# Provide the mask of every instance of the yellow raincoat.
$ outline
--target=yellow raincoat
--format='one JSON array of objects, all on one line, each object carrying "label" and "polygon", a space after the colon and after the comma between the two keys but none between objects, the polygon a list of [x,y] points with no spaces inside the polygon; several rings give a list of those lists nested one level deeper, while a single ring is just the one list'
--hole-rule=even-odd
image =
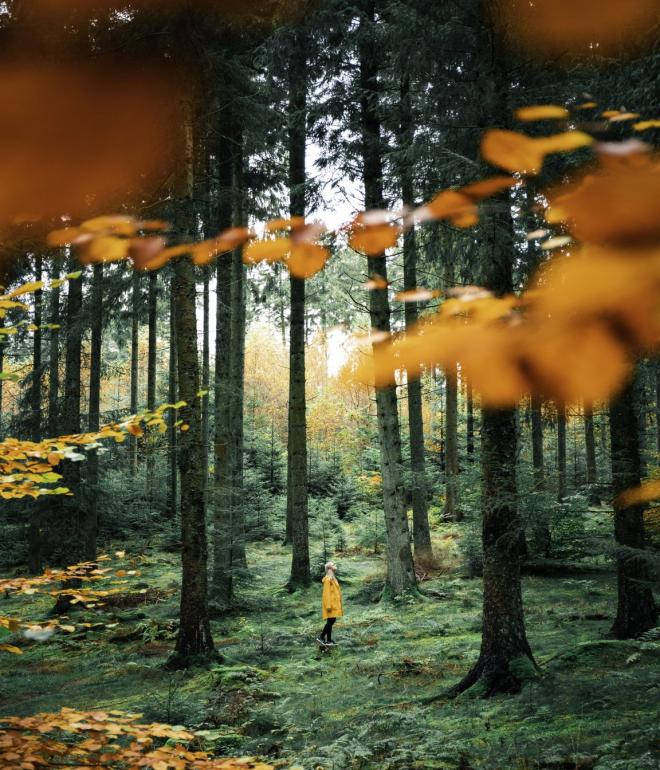
[{"label": "yellow raincoat", "polygon": [[334,617],[339,617],[343,616],[341,589],[336,578],[331,578],[326,575],[322,578],[323,586],[322,603],[323,619]]}]

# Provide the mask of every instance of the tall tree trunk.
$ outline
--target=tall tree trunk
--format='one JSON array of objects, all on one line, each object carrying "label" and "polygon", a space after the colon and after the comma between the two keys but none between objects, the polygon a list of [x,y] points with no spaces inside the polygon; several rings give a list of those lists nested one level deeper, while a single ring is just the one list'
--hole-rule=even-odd
[{"label": "tall tree trunk", "polygon": [[[517,452],[517,421],[515,408],[489,408],[482,408],[481,447],[481,488],[483,559],[483,620],[481,648],[478,662],[454,690],[459,693],[481,680],[484,684],[486,697],[501,692],[519,692],[521,680],[516,668],[517,661],[525,660],[535,665],[525,630],[520,573],[520,562],[524,541],[524,534],[517,508],[516,460]],[[493,38],[494,23],[491,17],[493,6],[485,0],[481,0],[480,7],[482,16],[478,30],[478,58],[482,111],[481,122],[484,127],[494,121],[502,127],[507,127],[510,120],[508,101],[509,79],[503,54]],[[483,284],[497,295],[509,294],[513,288],[514,237],[510,206],[507,199],[505,204],[489,213],[483,210],[479,228]]]},{"label": "tall tree trunk", "polygon": [[[421,377],[412,377],[407,380],[407,397],[412,486],[413,532],[413,540],[416,558],[427,559],[432,558],[432,546],[428,514],[427,491],[425,464],[424,433]],[[410,78],[406,73],[402,80],[400,90],[400,114],[399,151],[404,152],[414,142],[414,130],[410,94]],[[404,290],[412,290],[417,288],[417,247],[415,230],[413,226],[404,235],[403,248],[404,270]],[[404,205],[413,208],[415,203],[412,173],[408,162],[402,159],[399,173],[401,184],[402,201]],[[404,304],[405,324],[407,330],[412,328],[418,319],[418,307],[416,302],[408,302]]]},{"label": "tall tree trunk", "polygon": [[[97,263],[93,268],[91,307],[91,333],[88,428],[90,432],[98,431],[100,426],[100,400],[103,320],[104,315],[103,298],[103,264]],[[99,461],[97,450],[88,451],[86,490],[86,512],[84,533],[85,549],[86,554],[95,554],[98,525]]]},{"label": "tall tree trunk", "polygon": [[[130,381],[130,414],[136,414],[139,408],[138,397],[139,373],[139,318],[141,299],[140,275],[135,269],[132,275],[131,336],[131,358]],[[130,469],[133,476],[137,476],[138,466],[138,436],[130,436]]]},{"label": "tall tree trunk", "polygon": [[558,402],[557,407],[557,496],[559,503],[566,497],[567,491],[567,437],[566,433],[567,427],[567,419],[566,408],[564,404]]},{"label": "tall tree trunk", "polygon": [[[176,261],[174,268],[175,323],[177,346],[177,366],[179,398],[186,403],[179,415],[189,429],[179,435],[178,460],[181,484],[182,579],[179,628],[172,665],[187,665],[197,656],[208,656],[214,649],[210,626],[208,603],[207,564],[208,558],[206,524],[204,501],[204,477],[201,414],[201,404],[198,394],[200,387],[196,308],[196,288],[193,264],[186,258]],[[186,151],[182,209],[184,226],[181,230],[190,238],[194,230],[192,205],[193,183],[193,134],[190,122],[191,109],[185,124],[185,143]]]},{"label": "tall tree trunk", "polygon": [[446,460],[445,487],[446,492],[444,514],[446,518],[459,520],[463,517],[459,507],[458,498],[458,404],[457,371],[455,365],[446,371],[446,420],[445,424],[446,436],[445,446]]},{"label": "tall tree trunk", "polygon": [[644,552],[646,546],[643,514],[644,506],[622,507],[618,500],[618,494],[640,484],[641,478],[636,384],[633,380],[610,404],[610,419],[612,486],[614,497],[615,537],[618,545],[617,554],[617,574],[618,598],[616,618],[609,635],[620,639],[636,637],[655,626],[657,621],[658,609],[654,602],[648,562],[648,554]]},{"label": "tall tree trunk", "polygon": [[[170,280],[169,291],[169,360],[168,383],[168,398],[170,405],[178,402],[176,324],[176,303],[175,298],[176,276],[173,270]],[[178,435],[176,425],[176,414],[173,410],[168,418],[169,476],[169,515],[174,521],[178,514],[178,500],[179,496],[178,479],[178,457],[177,453]]]},{"label": "tall tree trunk", "polygon": [[[30,400],[31,412],[31,439],[36,442],[40,441],[42,436],[42,332],[41,328],[43,321],[43,293],[41,289],[34,292],[34,316],[33,321],[35,328],[33,335],[33,356]],[[43,277],[43,259],[41,255],[35,255],[35,281],[40,282]]]},{"label": "tall tree trunk", "polygon": [[[59,432],[59,422],[58,415],[60,380],[59,373],[59,345],[60,305],[60,290],[59,286],[50,289],[49,322],[52,325],[49,334],[48,391],[48,408],[47,429],[49,437],[56,437]],[[60,274],[59,257],[53,256],[50,276],[52,281],[59,280]]]},{"label": "tall tree trunk", "polygon": [[660,361],[655,360],[653,364],[655,385],[655,414],[656,436],[656,451],[660,454]]},{"label": "tall tree trunk", "polygon": [[[306,380],[305,345],[305,281],[290,275],[290,345],[288,427],[288,471],[287,506],[292,547],[292,559],[289,589],[311,584],[309,547],[306,400],[305,384]],[[306,171],[305,163],[307,88],[307,66],[306,55],[307,47],[303,33],[297,30],[293,36],[289,58],[289,110],[288,114],[290,215],[304,217],[306,212],[305,197]]]},{"label": "tall tree trunk", "polygon": [[[531,431],[533,475],[535,492],[542,492],[545,488],[544,465],[543,427],[542,418],[542,398],[534,392],[531,397]],[[542,498],[534,511],[534,516],[531,526],[531,537],[536,550],[548,558],[551,552],[551,546],[550,513]]]},{"label": "tall tree trunk", "polygon": [[208,511],[209,471],[210,409],[209,393],[210,385],[210,268],[206,265],[203,269],[203,329],[202,352],[202,390],[207,394],[202,397],[202,436],[204,457],[203,465],[206,470],[205,477],[205,506]]},{"label": "tall tree trunk", "polygon": [[[43,304],[43,293],[40,289],[34,293],[34,314],[33,321],[35,328],[33,335],[33,349],[32,374],[30,398],[31,437],[33,441],[40,442],[42,435],[42,335],[41,327],[43,320],[42,308]],[[28,566],[30,573],[35,575],[42,572],[42,523],[41,519],[42,507],[39,501],[33,501],[30,511],[28,531]],[[39,282],[43,277],[43,259],[41,255],[35,255],[35,280]]]},{"label": "tall tree trunk", "polygon": [[[246,526],[243,499],[244,408],[245,329],[246,325],[245,310],[245,290],[244,279],[245,269],[242,258],[242,249],[238,248],[232,253],[231,264],[231,336],[230,359],[230,387],[231,399],[230,422],[231,486],[232,521],[234,530],[233,541],[234,563],[237,568],[247,569],[246,548]],[[246,227],[247,223],[245,208],[245,187],[243,175],[243,134],[238,128],[232,159],[232,193],[233,222],[234,226]]]},{"label": "tall tree trunk", "polygon": [[[230,253],[218,256],[216,267],[216,324],[214,385],[215,393],[214,436],[214,551],[212,585],[214,606],[223,611],[233,602],[234,549],[234,527],[232,515],[232,462],[230,442],[231,420],[231,307],[232,257]],[[235,126],[231,110],[231,88],[221,94],[224,103],[220,110],[222,135],[217,143],[216,152],[219,179],[217,224],[220,231],[232,225],[233,172],[233,156],[235,137]]]},{"label": "tall tree trunk", "polygon": [[598,482],[597,475],[597,462],[594,421],[593,412],[593,405],[589,403],[584,403],[584,421],[585,441],[586,463],[586,481],[588,488],[589,499],[591,504],[596,505],[600,505],[600,494],[597,486]]},{"label": "tall tree trunk", "polygon": [[[147,409],[152,412],[156,407],[156,380],[157,358],[157,306],[158,276],[157,272],[153,271],[148,274],[148,351],[147,374]],[[153,437],[147,432],[145,438],[146,460],[146,473],[147,491],[151,506],[153,502],[155,459]]]},{"label": "tall tree trunk", "polygon": [[537,394],[532,394],[531,399],[531,427],[532,449],[532,460],[535,490],[539,491],[543,490],[545,485],[544,472],[544,457],[543,434],[542,411],[542,398]]},{"label": "tall tree trunk", "polygon": [[466,444],[467,458],[469,463],[473,463],[475,459],[474,422],[474,406],[472,385],[468,379],[466,386],[466,405],[467,410],[466,429]]},{"label": "tall tree trunk", "polygon": [[[383,496],[387,541],[387,590],[396,596],[417,586],[411,550],[402,476],[401,445],[396,386],[376,389],[377,416]],[[375,0],[365,0],[359,33],[360,101],[365,205],[367,209],[384,209],[382,157],[378,70],[381,54],[375,39]],[[373,332],[390,331],[390,308],[387,288],[369,292],[370,321]],[[368,258],[368,271],[387,280],[386,259],[382,256]],[[378,356],[378,343],[374,343],[374,354]]]}]

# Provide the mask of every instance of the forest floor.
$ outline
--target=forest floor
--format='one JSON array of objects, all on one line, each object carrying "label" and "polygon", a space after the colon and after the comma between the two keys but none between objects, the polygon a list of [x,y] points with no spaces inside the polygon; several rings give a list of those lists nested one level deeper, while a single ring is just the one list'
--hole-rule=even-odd
[{"label": "forest floor", "polygon": [[[241,607],[212,626],[223,663],[174,673],[163,667],[173,643],[177,613],[178,558],[155,548],[133,559],[140,572],[117,605],[72,614],[73,621],[99,624],[70,634],[58,633],[45,643],[19,639],[24,655],[0,655],[0,714],[28,714],[67,707],[141,712],[146,718],[203,729],[205,745],[220,754],[263,755],[281,767],[297,766],[309,770],[415,770],[658,770],[660,742],[660,641],[605,641],[615,602],[614,573],[524,578],[524,596],[529,639],[542,669],[542,676],[528,679],[521,694],[484,700],[473,690],[451,701],[441,693],[461,678],[477,657],[480,638],[481,582],[459,576],[452,525],[437,530],[435,546],[446,568],[422,585],[426,599],[377,604],[384,568],[382,557],[357,551],[338,556],[346,615],[336,626],[337,648],[322,653],[313,641],[320,629],[320,585],[290,595],[284,589],[290,558],[282,546],[271,541],[249,547],[250,578],[240,586]],[[46,619],[51,598],[4,598],[3,614],[23,614],[35,622]]]}]

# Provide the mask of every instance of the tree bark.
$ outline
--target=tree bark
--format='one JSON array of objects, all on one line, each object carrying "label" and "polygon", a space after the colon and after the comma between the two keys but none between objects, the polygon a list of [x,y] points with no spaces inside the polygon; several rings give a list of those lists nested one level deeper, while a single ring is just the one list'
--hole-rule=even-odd
[{"label": "tree bark", "polygon": [[[231,423],[231,306],[232,258],[230,253],[218,256],[216,267],[216,324],[214,385],[215,391],[214,440],[214,553],[212,582],[214,606],[221,610],[228,608],[233,603],[234,547],[234,525],[232,515],[232,461],[230,441]],[[231,92],[221,93],[223,102],[220,112],[223,133],[216,147],[216,156],[219,176],[217,222],[220,231],[232,225],[233,182],[233,149],[235,138],[235,128],[230,106]]]},{"label": "tree bark", "polygon": [[[387,590],[395,596],[416,587],[416,579],[411,551],[407,516],[404,499],[400,433],[396,386],[376,389],[377,416],[382,484],[387,541]],[[367,209],[384,209],[381,133],[379,110],[380,85],[378,79],[378,69],[381,56],[375,38],[376,17],[374,0],[365,0],[359,30],[360,103],[365,205]],[[369,292],[369,304],[371,328],[375,332],[390,332],[390,308],[387,288]],[[385,257],[368,257],[368,271],[387,280],[387,270]],[[378,343],[374,343],[374,355],[378,355]]]},{"label": "tree bark", "polygon": [[563,501],[567,494],[567,435],[566,437],[567,421],[566,408],[564,404],[557,403],[557,498],[559,502]]},{"label": "tree bark", "polygon": [[[169,360],[168,383],[168,399],[170,404],[178,402],[177,368],[176,321],[175,322],[176,310],[175,292],[176,282],[176,276],[173,270],[170,280],[169,291]],[[178,435],[176,427],[176,413],[171,411],[168,421],[169,483],[169,508],[170,516],[174,521],[178,514],[178,499],[179,495],[178,474],[178,456],[177,451]]]},{"label": "tree bark", "polygon": [[[428,514],[427,490],[425,460],[422,391],[421,378],[412,375],[407,381],[407,397],[412,486],[413,540],[416,558],[424,560],[432,558],[432,546]],[[414,130],[410,94],[410,77],[406,74],[402,79],[400,90],[400,104],[399,151],[404,152],[414,141]],[[403,246],[404,274],[404,291],[417,289],[417,249],[415,229],[411,227],[404,235]],[[403,205],[413,208],[415,203],[412,173],[408,163],[402,159],[399,166],[402,199]],[[416,302],[407,302],[404,306],[405,330],[411,329],[418,320],[418,306]]]},{"label": "tree bark", "polygon": [[[290,344],[289,371],[287,507],[292,548],[291,572],[288,585],[290,590],[311,584],[309,545],[306,401],[305,320],[305,281],[290,275]],[[290,215],[304,217],[306,213],[305,189],[306,177],[305,157],[307,102],[307,48],[304,36],[300,30],[296,30],[293,35],[289,58],[289,99],[288,116]]]},{"label": "tree bark", "polygon": [[[34,313],[33,322],[36,328],[33,333],[33,359],[32,364],[30,398],[31,437],[33,441],[40,442],[42,435],[42,334],[41,327],[43,320],[42,308],[43,304],[43,293],[41,289],[34,292]],[[28,568],[31,574],[36,575],[42,573],[42,506],[39,501],[33,501],[30,510],[28,530]],[[43,277],[43,259],[41,255],[35,255],[35,281],[41,281]]]},{"label": "tree bark", "polygon": [[615,536],[618,547],[616,556],[618,597],[616,618],[609,634],[617,639],[634,638],[657,625],[658,609],[654,601],[647,555],[644,551],[646,546],[643,512],[644,506],[622,507],[618,499],[620,493],[641,483],[641,468],[636,397],[636,382],[632,380],[610,404],[610,419],[612,486],[614,497],[614,514]]},{"label": "tree bark", "polygon": [[[152,412],[156,407],[156,380],[157,358],[157,307],[158,275],[156,271],[151,271],[148,276],[148,297],[147,301],[148,313],[148,350],[147,373],[147,409]],[[151,505],[153,502],[155,460],[153,436],[147,430],[144,441],[146,453],[146,472],[147,492]]]},{"label": "tree bark", "polygon": [[[130,382],[130,403],[129,407],[131,415],[137,414],[139,408],[138,397],[139,373],[139,318],[141,299],[140,274],[134,270],[132,276],[132,301],[131,324],[131,359]],[[138,436],[130,436],[130,465],[131,475],[135,477],[138,471]]]},{"label": "tree bark", "polygon": [[210,268],[206,265],[203,269],[203,327],[202,350],[202,389],[207,394],[202,397],[202,437],[204,457],[203,464],[206,470],[205,477],[205,506],[208,511],[209,475],[209,470],[210,412],[209,392],[210,388]]},{"label": "tree bark", "polygon": [[445,499],[444,516],[450,519],[459,520],[463,517],[459,507],[458,496],[458,404],[457,371],[455,365],[446,372],[446,392],[445,451],[446,457],[445,490],[446,495]]},{"label": "tree bark", "polygon": [[466,398],[467,409],[466,432],[466,449],[468,462],[473,463],[475,459],[474,425],[474,406],[472,385],[468,379],[466,386],[467,395]]},{"label": "tree bark", "polygon": [[[59,432],[59,391],[60,387],[59,366],[59,325],[61,320],[60,315],[60,287],[50,289],[49,318],[49,323],[58,328],[51,328],[49,334],[48,391],[48,407],[47,430],[50,437],[56,437]],[[54,255],[51,268],[51,280],[58,280],[60,276],[59,258]]]},{"label": "tree bark", "polygon": [[597,462],[593,408],[593,404],[584,403],[584,421],[585,441],[586,463],[586,481],[588,488],[589,500],[592,505],[600,505],[600,494],[597,486],[598,482],[597,475]]},{"label": "tree bark", "polygon": [[543,434],[542,411],[542,398],[537,394],[532,394],[531,399],[531,418],[532,460],[534,480],[534,486],[536,491],[542,491],[545,485],[544,472],[544,457]]},{"label": "tree bark", "polygon": [[654,365],[655,393],[655,413],[656,435],[656,451],[660,454],[660,362],[655,360]]},{"label": "tree bark", "polygon": [[[103,295],[103,264],[97,263],[93,268],[91,307],[91,333],[88,428],[90,432],[98,431],[100,426],[100,401],[103,321],[104,314]],[[85,553],[96,555],[96,548],[98,525],[99,463],[99,457],[96,450],[90,450],[87,454],[86,512],[84,532]]]}]

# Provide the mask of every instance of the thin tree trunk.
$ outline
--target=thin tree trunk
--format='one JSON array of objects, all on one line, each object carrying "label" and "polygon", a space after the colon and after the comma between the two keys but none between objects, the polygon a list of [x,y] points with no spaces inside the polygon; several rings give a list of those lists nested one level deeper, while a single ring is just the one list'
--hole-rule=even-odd
[{"label": "thin tree trunk", "polygon": [[[415,555],[420,560],[432,558],[432,546],[428,513],[421,378],[412,376],[407,383],[407,396],[410,452],[411,461],[413,525],[413,539]],[[410,96],[410,77],[406,74],[402,79],[400,91],[400,110],[401,114],[399,139],[400,151],[406,150],[414,141],[414,132]],[[403,248],[404,270],[404,290],[414,290],[417,286],[417,247],[415,230],[413,226],[404,235]],[[401,161],[400,172],[402,199],[404,206],[414,207],[414,190],[411,170],[407,162]],[[409,302],[404,304],[405,323],[406,329],[412,328],[418,319],[418,307],[416,302]]]},{"label": "thin tree trunk", "polygon": [[446,494],[444,512],[444,517],[458,521],[463,517],[459,507],[458,497],[458,395],[456,366],[455,365],[446,372],[446,417],[445,428],[446,434],[445,447],[446,459],[445,490]]},{"label": "thin tree trunk", "polygon": [[644,506],[622,507],[618,500],[618,495],[629,488],[639,485],[641,480],[641,470],[636,392],[636,382],[629,383],[610,405],[610,419],[612,486],[614,497],[615,537],[618,545],[617,554],[617,575],[618,597],[616,618],[609,634],[618,639],[634,638],[657,625],[658,609],[654,602],[646,545],[643,514]]},{"label": "thin tree trunk", "polygon": [[[132,301],[131,324],[131,359],[130,382],[130,413],[134,415],[138,412],[139,354],[139,316],[141,300],[140,274],[135,270],[132,275]],[[136,476],[138,469],[138,436],[130,436],[130,465],[131,475]]]},{"label": "thin tree trunk", "polygon": [[[30,394],[31,428],[31,439],[36,442],[41,441],[42,417],[42,333],[41,328],[43,320],[42,313],[43,293],[40,289],[34,293],[34,314],[33,321],[35,328],[33,335],[33,352],[31,390]],[[31,574],[35,575],[42,573],[42,506],[39,501],[33,501],[30,510],[28,533],[28,567]],[[41,281],[43,277],[43,260],[41,255],[35,255],[35,281]]]},{"label": "thin tree trunk", "polygon": [[[148,346],[147,379],[147,409],[152,412],[156,407],[156,379],[157,357],[157,306],[158,274],[154,271],[150,271],[148,278]],[[153,505],[155,459],[153,437],[147,432],[145,437],[147,493],[151,504]]]},{"label": "thin tree trunk", "polygon": [[[292,547],[292,560],[289,584],[290,589],[311,584],[309,547],[306,400],[305,383],[306,379],[305,344],[305,281],[291,276],[290,281],[290,356],[289,375],[287,506]],[[299,31],[294,33],[289,60],[289,169],[290,215],[304,217],[306,212],[305,199],[306,170],[305,165],[307,78],[306,44],[303,35]]]},{"label": "thin tree trunk", "polygon": [[[246,529],[243,499],[244,408],[245,317],[245,294],[244,277],[245,269],[242,259],[242,249],[238,248],[231,255],[231,291],[230,296],[231,310],[230,380],[229,385],[231,398],[229,435],[231,462],[231,499],[232,511],[234,564],[236,568],[247,569],[246,546]],[[243,175],[243,137],[239,128],[236,132],[234,149],[232,153],[232,214],[234,226],[244,227],[247,223],[244,198],[245,190]]]},{"label": "thin tree trunk", "polygon": [[557,496],[559,503],[566,497],[567,491],[567,467],[566,463],[567,459],[567,439],[566,435],[567,423],[566,406],[558,403],[557,406]]},{"label": "thin tree trunk", "polygon": [[584,403],[584,421],[585,441],[586,463],[586,481],[588,488],[589,499],[591,504],[596,505],[600,505],[600,495],[598,490],[596,444],[595,439],[595,431],[592,404]]},{"label": "thin tree trunk", "polygon": [[[92,432],[98,431],[100,426],[100,395],[101,381],[102,335],[104,310],[103,303],[103,266],[100,262],[93,266],[91,309],[91,335],[88,430]],[[92,450],[87,453],[86,512],[84,532],[85,550],[86,554],[96,554],[96,545],[98,525],[99,465],[99,457],[96,450]]]},{"label": "thin tree trunk", "polygon": [[210,379],[210,270],[206,265],[203,269],[203,329],[202,352],[202,390],[206,393],[202,398],[202,429],[204,458],[203,463],[205,470],[205,505],[208,511],[209,475],[209,451],[210,429],[209,399]]},{"label": "thin tree trunk", "polygon": [[656,451],[660,454],[660,362],[656,360],[654,363],[655,395],[655,413],[656,435]]},{"label": "thin tree trunk", "polygon": [[[58,436],[59,379],[59,326],[61,321],[60,314],[60,287],[50,289],[49,322],[52,326],[49,333],[48,398],[48,410],[47,429],[50,437]],[[59,258],[53,257],[51,269],[51,281],[59,280],[60,275]]]},{"label": "thin tree trunk", "polygon": [[[545,488],[544,465],[543,428],[542,417],[542,398],[537,394],[533,393],[531,397],[531,424],[532,458],[534,485],[535,492],[542,492]],[[535,507],[533,520],[531,524],[531,537],[537,551],[547,558],[550,556],[552,543],[550,525],[549,511],[542,498],[539,506]]]},{"label": "thin tree trunk", "polygon": [[[174,404],[178,401],[177,368],[176,323],[175,319],[176,313],[175,290],[176,284],[176,275],[172,272],[169,289],[169,361],[168,384],[168,399],[170,404]],[[178,458],[177,453],[178,435],[176,427],[176,413],[172,411],[168,421],[169,471],[169,508],[170,516],[174,521],[178,514],[178,499],[179,495],[178,482]]]},{"label": "thin tree trunk", "polygon": [[466,389],[466,405],[467,412],[466,427],[467,439],[466,444],[467,458],[469,463],[473,463],[475,459],[474,425],[474,409],[473,392],[471,383],[467,380]]},{"label": "thin tree trunk", "polygon": [[[416,587],[416,579],[411,551],[408,524],[404,498],[400,434],[396,386],[376,389],[377,416],[383,497],[387,539],[387,590],[394,596]],[[359,58],[361,97],[360,101],[365,203],[367,209],[384,209],[381,133],[379,110],[379,94],[378,69],[381,56],[375,38],[375,0],[366,0],[360,24]],[[373,332],[390,331],[390,309],[387,288],[369,292],[370,321]],[[386,259],[382,256],[368,258],[368,271],[387,280]],[[374,343],[374,354],[378,354],[378,343]]]}]

